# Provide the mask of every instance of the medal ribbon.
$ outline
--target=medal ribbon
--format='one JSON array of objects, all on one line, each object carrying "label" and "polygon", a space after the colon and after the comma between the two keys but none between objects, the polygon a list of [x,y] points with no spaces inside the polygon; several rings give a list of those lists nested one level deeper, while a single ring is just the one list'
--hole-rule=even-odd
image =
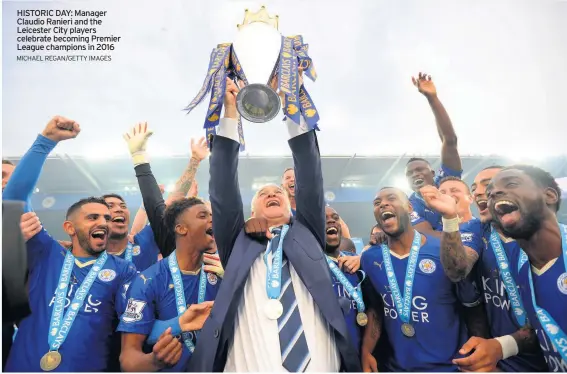
[{"label": "medal ribbon", "polygon": [[272,246],[272,240],[269,241],[264,258],[267,268],[267,273],[266,286],[268,298],[273,299],[278,299],[281,291],[281,275],[283,252],[283,240],[289,229],[289,225],[283,225],[278,245],[273,253],[271,261],[271,266],[268,265],[268,256],[273,249]]},{"label": "medal ribbon", "polygon": [[74,264],[75,258],[70,251],[67,251],[61,271],[57,288],[55,292],[55,302],[53,306],[48,337],[48,343],[51,351],[57,351],[66,339],[77,315],[85,300],[96,278],[103,267],[108,257],[107,252],[103,251],[90,270],[78,289],[64,316],[63,315],[70,280]]},{"label": "medal ribbon", "polygon": [[[178,316],[180,316],[186,311],[187,307],[184,291],[183,281],[181,275],[181,271],[179,268],[176,256],[176,250],[174,250],[172,254],[169,255],[168,262],[169,269],[173,280]],[[198,302],[199,304],[203,302],[205,298],[206,288],[206,277],[203,264],[201,268],[199,283]],[[194,343],[190,338],[184,337],[184,342],[191,353],[194,351],[195,347]]]},{"label": "medal ribbon", "polygon": [[421,234],[414,230],[414,237],[411,248],[407,265],[404,283],[404,293],[402,298],[391,260],[390,249],[386,244],[381,244],[382,253],[388,281],[394,301],[395,306],[403,323],[409,323],[410,317],[413,288],[413,283],[421,242]]},{"label": "medal ribbon", "polygon": [[[326,257],[327,262],[331,271],[334,275],[351,297],[356,303],[358,312],[363,313],[365,310],[365,305],[362,297],[362,293],[360,289],[361,281],[356,288],[354,287],[335,263],[328,255]],[[363,271],[363,281],[365,277],[365,273]]]},{"label": "medal ribbon", "polygon": [[129,241],[128,243],[125,251],[125,255],[124,259],[128,262],[132,263],[133,261],[133,246]]},{"label": "medal ribbon", "polygon": [[505,286],[508,297],[512,304],[514,315],[520,327],[525,326],[526,318],[525,310],[517,286],[510,269],[508,258],[504,249],[500,238],[497,232],[492,227],[491,230],[490,241],[500,272],[500,277]]},{"label": "medal ribbon", "polygon": [[[529,283],[531,295],[532,303],[536,312],[539,321],[546,334],[553,344],[561,356],[563,361],[567,363],[567,335],[548,312],[537,305],[533,284],[532,271],[531,266],[528,270]],[[567,225],[558,224],[561,231],[563,259],[566,272],[567,270]]]},{"label": "medal ribbon", "polygon": [[196,96],[184,110],[186,110],[188,115],[202,100],[205,96],[211,89],[211,84],[213,75],[217,72],[224,63],[223,58],[226,52],[224,48],[214,48],[211,53],[210,58],[208,70],[207,74],[203,83],[202,87]]}]

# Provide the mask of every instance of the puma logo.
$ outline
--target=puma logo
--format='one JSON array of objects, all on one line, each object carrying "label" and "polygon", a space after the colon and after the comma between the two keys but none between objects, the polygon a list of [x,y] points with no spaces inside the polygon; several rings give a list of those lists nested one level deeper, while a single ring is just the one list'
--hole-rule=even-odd
[{"label": "puma logo", "polygon": [[151,279],[153,278],[146,278],[145,275],[141,274],[140,273],[140,277],[144,282],[144,284]]},{"label": "puma logo", "polygon": [[374,265],[378,266],[380,269],[381,271],[382,269],[383,262],[379,263],[375,261],[374,260]]}]

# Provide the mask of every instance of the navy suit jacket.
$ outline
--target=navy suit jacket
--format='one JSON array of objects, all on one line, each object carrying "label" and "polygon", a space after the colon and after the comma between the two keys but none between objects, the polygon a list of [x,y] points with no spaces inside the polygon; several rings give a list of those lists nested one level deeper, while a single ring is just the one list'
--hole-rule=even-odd
[{"label": "navy suit jacket", "polygon": [[[188,372],[222,372],[226,364],[229,344],[233,340],[238,308],[251,267],[260,254],[265,251],[267,243],[254,240],[245,234],[243,208],[238,181],[238,164],[239,142],[217,135],[214,140],[210,160],[210,180],[209,191],[213,214],[213,228],[220,258],[225,270],[225,276],[215,300],[214,306],[199,336],[198,342],[189,364]],[[322,250],[325,243],[325,207],[321,163],[318,144],[314,130],[288,140],[293,154],[296,177],[296,214],[284,239],[283,248],[284,252],[313,298],[324,318],[330,326],[341,358],[341,371],[361,372],[361,368],[357,350],[351,343],[343,313],[333,288],[330,272]]]}]

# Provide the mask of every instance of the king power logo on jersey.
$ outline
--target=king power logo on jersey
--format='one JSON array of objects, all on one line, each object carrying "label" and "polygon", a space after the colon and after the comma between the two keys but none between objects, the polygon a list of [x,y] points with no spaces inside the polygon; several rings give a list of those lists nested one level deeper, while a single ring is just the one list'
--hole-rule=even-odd
[{"label": "king power logo on jersey", "polygon": [[[82,311],[86,313],[99,313],[99,307],[102,303],[101,301],[94,298],[92,294],[89,294],[86,301],[83,305]],[[69,290],[66,297],[65,302],[64,309],[69,308],[70,304],[73,297],[73,291],[76,291],[75,288],[78,288],[78,284],[70,283],[69,286]],[[55,303],[56,298],[54,294],[48,306],[51,308]],[[57,292],[57,288],[54,293]]]},{"label": "king power logo on jersey", "polygon": [[482,285],[483,285],[485,304],[493,306],[500,309],[510,311],[510,301],[507,294],[506,288],[504,284],[499,277],[498,273],[499,272],[495,271],[496,276],[488,277],[482,276]]},{"label": "king power logo on jersey", "polygon": [[567,362],[564,361],[558,351],[558,348],[563,350],[567,350],[567,340],[562,347],[555,347],[555,346],[544,331],[540,329],[535,329],[542,350],[544,355],[545,360],[551,372],[567,372]]},{"label": "king power logo on jersey", "polygon": [[[426,298],[422,296],[413,296],[412,301],[412,310],[410,314],[410,321],[418,323],[429,323],[429,315],[427,311],[428,303]],[[391,319],[396,319],[400,316],[394,304],[393,298],[391,293],[381,294],[384,305],[384,310],[385,316]]]}]

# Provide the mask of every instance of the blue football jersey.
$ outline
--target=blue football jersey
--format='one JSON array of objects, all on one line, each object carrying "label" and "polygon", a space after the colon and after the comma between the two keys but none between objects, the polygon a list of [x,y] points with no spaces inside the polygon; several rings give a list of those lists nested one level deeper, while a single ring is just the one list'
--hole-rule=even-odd
[{"label": "blue football jersey", "polygon": [[[333,287],[339,299],[344,298],[349,300],[349,307],[348,312],[343,309],[348,330],[354,345],[360,352],[361,344],[361,327],[357,324],[356,319],[358,312],[357,304],[351,297],[351,296],[345,288],[335,276],[331,271]],[[357,287],[360,283],[362,278],[359,277],[359,273],[352,274],[343,270],[343,273],[353,287]],[[341,251],[341,256],[352,256],[355,255],[349,252]]]},{"label": "blue football jersey", "polygon": [[[415,336],[411,338],[404,336],[401,331],[402,323],[398,315],[389,285],[381,247],[374,246],[362,253],[361,266],[369,278],[375,290],[381,295],[384,307],[384,325],[393,353],[384,365],[391,371],[434,371],[439,372],[458,371],[452,360],[461,356],[458,352],[467,339],[466,328],[459,311],[459,302],[456,296],[455,286],[445,274],[440,261],[440,240],[426,235],[426,242],[421,248],[417,260],[411,305],[410,322],[415,329]],[[391,259],[396,279],[403,295],[403,288],[409,255],[401,259],[392,253]]]},{"label": "blue football jersey", "polygon": [[[442,227],[441,214],[438,213],[428,208],[421,196],[414,192],[408,197],[414,210],[410,216],[411,222],[413,226],[425,221],[429,222],[434,230],[441,231]],[[461,178],[462,174],[462,171],[455,171],[442,164],[440,169],[434,178],[434,183],[436,187],[439,187],[439,183],[444,177],[451,176]]]},{"label": "blue football jersey", "polygon": [[[479,252],[480,256],[476,268],[476,281],[479,286],[488,320],[491,336],[498,337],[514,333],[521,327],[516,318],[505,286],[502,281],[495,254],[490,241],[491,229],[489,224],[482,224],[479,220],[461,228],[461,236],[463,244]],[[520,354],[499,362],[498,366],[501,370],[511,372],[534,372],[547,370],[542,354]],[[517,266],[520,253],[520,248],[516,241],[509,240],[502,243],[508,259],[508,264],[512,274],[517,274]]]},{"label": "blue football jersey", "polygon": [[[134,242],[132,250],[132,260],[138,272],[142,272],[157,262],[160,251],[155,241],[153,232],[150,225],[146,225],[139,233],[134,236]],[[124,260],[126,254],[126,250],[124,250],[119,254],[116,255]]]},{"label": "blue football jersey", "polygon": [[561,347],[557,347],[553,345],[551,340],[543,329],[539,320],[532,302],[528,276],[528,271],[532,271],[532,277],[537,305],[545,310],[555,321],[563,331],[567,333],[567,272],[562,255],[555,262],[552,266],[539,275],[534,272],[527,261],[519,271],[518,282],[521,292],[523,303],[526,310],[529,322],[536,332],[548,367],[548,371],[553,372],[567,372],[567,362],[561,358],[558,350],[562,350],[566,355],[567,351],[567,341],[564,341]]},{"label": "blue football jersey", "polygon": [[[68,335],[59,350],[62,357],[61,363],[54,371],[63,372],[104,371],[107,367],[110,341],[114,331],[113,325],[126,305],[126,291],[136,272],[135,266],[114,256],[108,256],[107,261],[95,280],[69,331]],[[55,301],[55,292],[58,288],[60,274],[67,251],[43,229],[27,242],[28,253],[32,256],[34,266],[30,268],[29,281],[29,295],[31,315],[21,321],[6,367],[6,371],[16,371],[41,372],[40,361],[43,355],[49,351],[48,338],[50,331],[50,321]],[[97,259],[93,258],[80,259],[76,258],[73,268],[65,304],[65,313],[77,290]]]},{"label": "blue football jersey", "polygon": [[[156,320],[169,320],[178,316],[173,280],[168,265],[168,259],[163,259],[138,275],[131,285],[128,291],[128,303],[120,319],[118,331],[125,333],[133,333],[145,335],[149,335]],[[196,274],[182,274],[182,278],[185,298],[188,305],[197,303],[198,299],[200,272]],[[207,273],[207,279],[205,301],[214,301],[222,280],[213,273]],[[185,371],[191,355],[184,342],[182,356],[174,367],[161,370],[173,372]],[[152,347],[145,345],[144,352],[151,352]]]}]

